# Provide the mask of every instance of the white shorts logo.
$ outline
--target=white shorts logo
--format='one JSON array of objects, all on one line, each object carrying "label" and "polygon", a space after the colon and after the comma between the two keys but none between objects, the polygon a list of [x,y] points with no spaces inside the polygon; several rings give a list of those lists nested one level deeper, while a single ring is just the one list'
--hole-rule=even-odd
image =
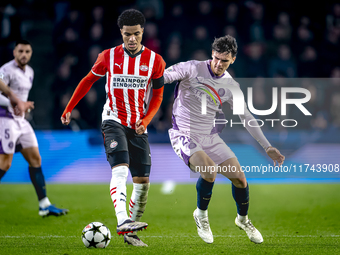
[{"label": "white shorts logo", "polygon": [[113,140],[112,139],[110,146],[110,148],[114,149],[118,144],[118,142]]}]

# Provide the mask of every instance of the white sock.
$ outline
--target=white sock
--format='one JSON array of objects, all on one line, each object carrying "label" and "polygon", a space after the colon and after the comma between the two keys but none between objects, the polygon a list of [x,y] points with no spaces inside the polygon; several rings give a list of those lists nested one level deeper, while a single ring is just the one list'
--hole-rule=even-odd
[{"label": "white sock", "polygon": [[202,210],[198,208],[197,207],[197,212],[199,213],[196,215],[200,218],[203,218],[208,217],[208,210]]},{"label": "white sock", "polygon": [[149,186],[150,188],[150,183],[138,184],[140,183],[133,183],[133,190],[130,201],[129,205],[130,219],[134,221],[140,221],[141,218],[145,210],[147,201]]},{"label": "white sock", "polygon": [[46,197],[42,199],[39,201],[39,207],[43,209],[51,205],[51,203],[48,198],[49,197]]},{"label": "white sock", "polygon": [[248,215],[242,216],[238,214],[237,213],[237,217],[240,222],[246,222],[248,219]]},{"label": "white sock", "polygon": [[126,210],[126,184],[128,173],[128,167],[126,166],[119,166],[112,169],[112,176],[110,184],[110,191],[111,199],[112,199],[115,210],[118,223],[118,225],[122,224],[128,218]]}]

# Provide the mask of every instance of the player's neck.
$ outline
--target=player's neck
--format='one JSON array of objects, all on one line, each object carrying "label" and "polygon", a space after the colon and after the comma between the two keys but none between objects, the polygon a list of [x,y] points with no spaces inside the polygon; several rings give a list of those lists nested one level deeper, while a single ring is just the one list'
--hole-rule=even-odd
[{"label": "player's neck", "polygon": [[27,64],[23,65],[15,59],[15,62],[20,69],[24,71],[25,71],[26,65]]},{"label": "player's neck", "polygon": [[132,51],[128,50],[125,46],[124,49],[124,50],[127,54],[128,53],[129,56],[132,57],[132,58],[137,56],[143,52],[143,47],[141,44],[140,47],[134,51]]}]

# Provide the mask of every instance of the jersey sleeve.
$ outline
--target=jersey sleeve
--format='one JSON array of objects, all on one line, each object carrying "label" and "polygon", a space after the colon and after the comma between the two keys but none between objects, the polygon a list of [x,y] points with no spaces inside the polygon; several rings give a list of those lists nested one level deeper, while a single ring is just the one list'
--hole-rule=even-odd
[{"label": "jersey sleeve", "polygon": [[174,82],[175,81],[180,81],[190,77],[190,74],[192,70],[192,65],[191,61],[187,61],[189,62],[181,62],[172,66],[168,67],[164,72],[164,82],[165,84]]},{"label": "jersey sleeve", "polygon": [[92,68],[91,71],[94,75],[101,77],[105,76],[107,71],[108,71],[108,65],[106,56],[108,52],[107,49],[99,54],[97,59]]},{"label": "jersey sleeve", "polygon": [[155,64],[153,70],[153,72],[151,78],[154,80],[159,78],[162,77],[165,69],[166,64],[162,57],[158,54],[156,55]]},{"label": "jersey sleeve", "polygon": [[6,71],[6,68],[2,67],[0,69],[0,78],[5,84],[9,86],[10,82],[10,76],[9,72]]}]

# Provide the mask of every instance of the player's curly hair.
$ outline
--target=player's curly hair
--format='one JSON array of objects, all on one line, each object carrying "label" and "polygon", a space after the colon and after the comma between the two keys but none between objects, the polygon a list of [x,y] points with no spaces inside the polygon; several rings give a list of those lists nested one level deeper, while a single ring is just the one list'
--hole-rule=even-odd
[{"label": "player's curly hair", "polygon": [[117,23],[120,29],[122,29],[124,25],[127,26],[132,26],[139,25],[143,28],[146,21],[144,15],[139,11],[135,9],[128,9],[121,13],[121,14],[118,18]]},{"label": "player's curly hair", "polygon": [[235,57],[237,53],[238,46],[235,38],[229,35],[227,35],[219,38],[215,38],[215,39],[212,45],[212,50],[213,50],[219,53],[231,53],[232,57]]}]

